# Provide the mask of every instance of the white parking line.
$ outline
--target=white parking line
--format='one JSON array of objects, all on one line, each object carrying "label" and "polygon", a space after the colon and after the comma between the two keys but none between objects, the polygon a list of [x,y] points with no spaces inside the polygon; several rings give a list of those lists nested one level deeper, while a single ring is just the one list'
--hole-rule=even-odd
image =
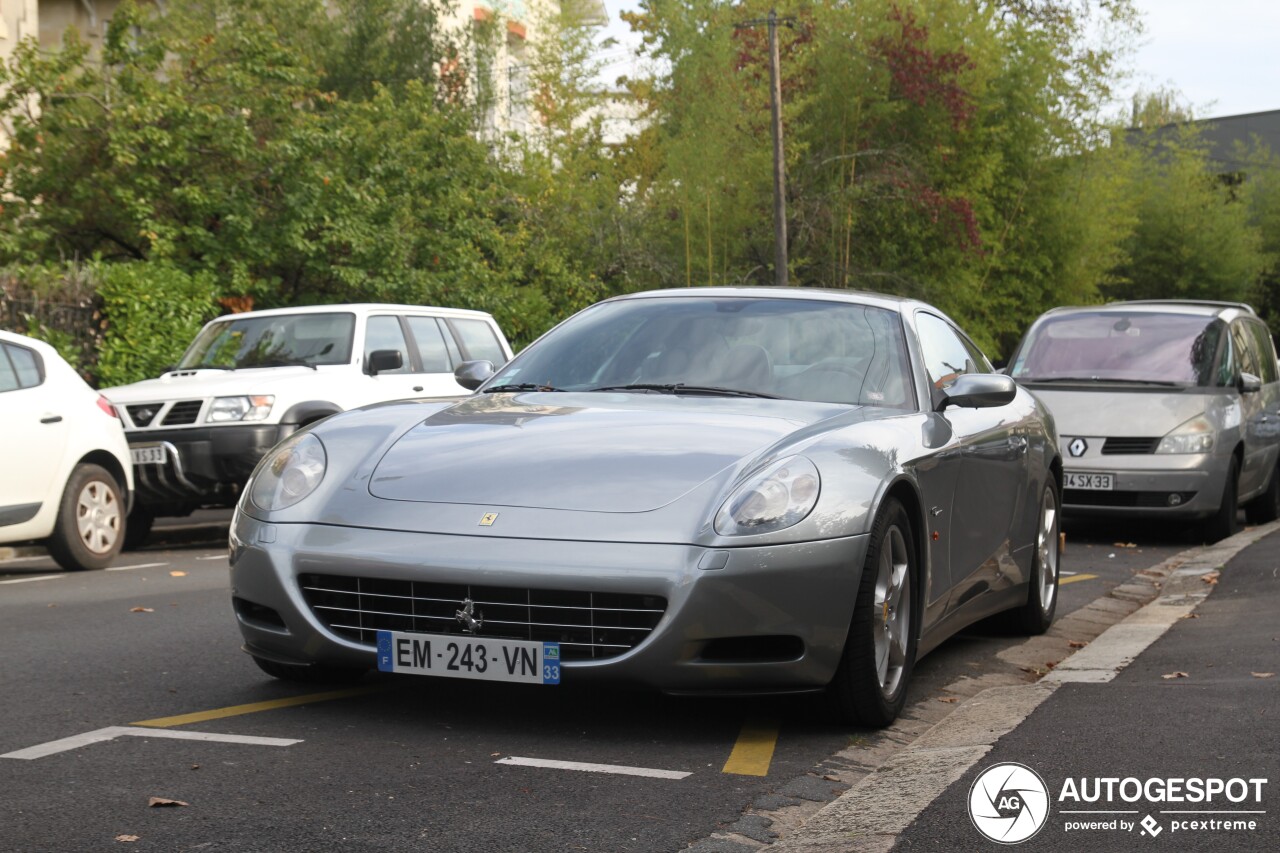
[{"label": "white parking line", "polygon": [[168,566],[169,562],[158,562],[156,563],[151,563],[128,566],[119,566],[106,568],[106,571],[123,571],[147,568],[160,567]]},{"label": "white parking line", "polygon": [[52,559],[47,555],[38,555],[40,556],[17,557],[4,560],[0,562],[7,563],[27,562]]},{"label": "white parking line", "polygon": [[513,756],[500,759],[494,763],[543,768],[573,770],[587,772],[603,773],[679,780],[690,776],[691,772],[675,771],[614,765],[586,763],[518,757]]},{"label": "white parking line", "polygon": [[0,758],[32,760],[125,736],[174,739],[270,746],[287,746],[302,742],[301,740],[159,729],[149,728],[115,726],[92,731],[0,755]]},{"label": "white parking line", "polygon": [[216,554],[218,555],[205,556],[201,556],[194,558],[199,561],[224,560],[228,559],[227,554]]},{"label": "white parking line", "polygon": [[39,576],[0,581],[0,584],[14,584],[53,579],[61,579],[67,576],[63,575],[47,575],[45,576]]}]

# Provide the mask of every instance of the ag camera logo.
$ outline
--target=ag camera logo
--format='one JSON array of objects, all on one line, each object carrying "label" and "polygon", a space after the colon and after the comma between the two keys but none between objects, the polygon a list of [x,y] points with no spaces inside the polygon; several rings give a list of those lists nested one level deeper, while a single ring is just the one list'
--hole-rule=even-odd
[{"label": "ag camera logo", "polygon": [[968,802],[971,820],[980,833],[991,841],[1010,845],[1020,843],[1033,837],[1046,824],[1049,813],[1049,793],[1043,779],[1034,771],[1024,765],[1016,763],[1001,763],[988,768],[981,773],[971,787]]}]

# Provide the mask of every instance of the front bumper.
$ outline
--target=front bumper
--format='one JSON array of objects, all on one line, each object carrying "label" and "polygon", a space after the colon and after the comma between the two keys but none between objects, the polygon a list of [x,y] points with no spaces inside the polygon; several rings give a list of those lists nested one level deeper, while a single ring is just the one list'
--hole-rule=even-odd
[{"label": "front bumper", "polygon": [[1064,473],[1110,473],[1113,477],[1113,490],[1086,490],[1069,488],[1064,482],[1063,507],[1068,514],[1085,516],[1134,517],[1192,519],[1208,517],[1217,512],[1222,499],[1231,457],[1205,454],[1157,454],[1097,456],[1083,459],[1074,459],[1064,453]]},{"label": "front bumper", "polygon": [[128,431],[127,438],[131,449],[148,445],[159,445],[165,452],[164,464],[134,464],[134,471],[139,504],[158,515],[184,514],[197,507],[233,506],[257,463],[273,446],[296,430],[296,425],[276,424],[230,425],[181,429]]},{"label": "front bumper", "polygon": [[284,663],[376,668],[376,646],[352,641],[326,626],[305,599],[298,576],[317,575],[651,596],[666,599],[665,611],[650,634],[634,647],[606,660],[565,661],[564,683],[605,680],[643,685],[670,692],[759,693],[817,690],[828,684],[840,659],[852,613],[867,536],[795,544],[713,550],[689,545],[528,540],[372,530],[309,524],[265,524],[238,512],[232,530],[232,596],[247,652]]}]

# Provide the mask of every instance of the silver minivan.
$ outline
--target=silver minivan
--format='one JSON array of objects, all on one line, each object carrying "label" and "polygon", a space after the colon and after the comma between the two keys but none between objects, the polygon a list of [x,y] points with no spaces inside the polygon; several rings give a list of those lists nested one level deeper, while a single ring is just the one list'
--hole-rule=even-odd
[{"label": "silver minivan", "polygon": [[1119,302],[1100,306],[1053,309],[1038,317],[1016,349],[1006,371],[1040,398],[1055,416],[1064,461],[1063,506],[1068,515],[1200,519],[1205,537],[1215,541],[1238,531],[1238,510],[1243,505],[1250,523],[1260,523],[1280,518],[1280,377],[1271,333],[1247,304],[1172,300]]}]

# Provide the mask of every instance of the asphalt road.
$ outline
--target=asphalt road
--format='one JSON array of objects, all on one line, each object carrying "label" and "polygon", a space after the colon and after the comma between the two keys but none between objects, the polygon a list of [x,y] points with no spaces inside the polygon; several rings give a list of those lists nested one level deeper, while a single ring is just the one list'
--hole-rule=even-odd
[{"label": "asphalt road", "polygon": [[[814,800],[834,798],[843,787],[812,771],[865,734],[821,723],[806,700],[698,700],[563,686],[556,689],[371,675],[352,695],[278,682],[262,674],[242,651],[229,604],[223,525],[160,531],[160,544],[122,555],[112,570],[68,575],[43,556],[0,563],[0,755],[52,743],[43,758],[0,760],[0,796],[6,815],[0,848],[17,851],[114,849],[217,850],[414,849],[436,851],[675,851],[737,821],[747,808],[783,794]],[[1084,527],[1068,526],[1060,614],[1085,605],[1135,572],[1197,543],[1151,527]],[[909,702],[921,702],[957,678],[1000,666],[995,655],[1020,639],[980,628],[955,638],[918,665]],[[512,763],[529,760],[608,765],[614,773]],[[189,804],[149,807],[152,796]]]}]

